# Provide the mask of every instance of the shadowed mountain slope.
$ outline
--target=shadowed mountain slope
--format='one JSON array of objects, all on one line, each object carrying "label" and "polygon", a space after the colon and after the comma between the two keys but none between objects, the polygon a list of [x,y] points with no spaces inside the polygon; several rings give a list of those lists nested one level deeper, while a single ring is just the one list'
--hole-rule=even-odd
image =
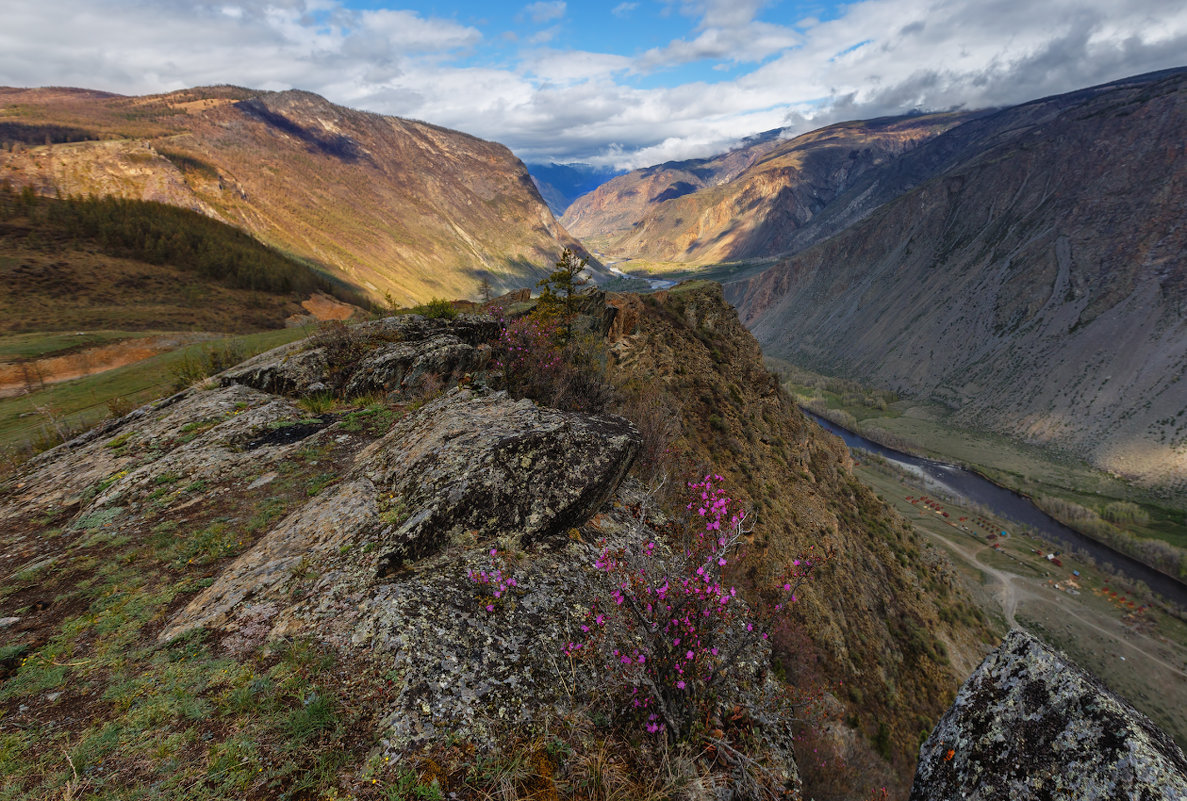
[{"label": "shadowed mountain slope", "polygon": [[402,304],[440,296],[474,296],[483,275],[497,288],[519,286],[543,275],[562,247],[579,245],[553,220],[521,162],[503,146],[429,124],[346,109],[305,91],[259,92],[233,87],[208,87],[155,96],[129,97],[71,89],[0,89],[0,175],[18,187],[30,186],[42,194],[93,194],[159,201],[198,211],[247,230],[266,243],[304,259],[381,299],[389,291]]},{"label": "shadowed mountain slope", "polygon": [[[852,191],[858,197],[837,203],[855,223],[752,279],[729,286],[728,294],[768,352],[833,374],[853,376],[955,408],[955,421],[1072,452],[1103,468],[1180,497],[1187,489],[1187,392],[1179,382],[1187,367],[1187,232],[1181,224],[1187,188],[1187,162],[1181,145],[1187,125],[1187,70],[1173,70],[1029,103],[969,122],[929,142]],[[832,224],[845,225],[845,214],[838,213]],[[907,190],[881,206],[880,198]]]},{"label": "shadowed mountain slope", "polygon": [[0,324],[0,333],[89,329],[148,330],[156,329],[246,332],[284,327],[293,315],[303,315],[312,294],[337,293],[337,300],[321,294],[321,305],[337,306],[340,314],[364,313],[349,303],[360,298],[305,265],[279,254],[240,230],[187,210],[151,202],[107,198],[43,199],[29,192],[17,193],[0,185]]},{"label": "shadowed mountain slope", "polygon": [[597,167],[584,163],[564,164],[550,163],[552,164],[531,164],[527,166],[535,185],[553,213],[558,216],[562,215],[571,203],[579,197],[595,189],[605,182],[623,173],[623,170],[607,167]]}]

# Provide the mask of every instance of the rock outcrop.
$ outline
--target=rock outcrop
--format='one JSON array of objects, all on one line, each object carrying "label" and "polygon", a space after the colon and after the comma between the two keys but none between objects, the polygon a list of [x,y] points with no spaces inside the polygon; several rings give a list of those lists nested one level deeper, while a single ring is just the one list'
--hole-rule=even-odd
[{"label": "rock outcrop", "polygon": [[1039,801],[1043,799],[1181,801],[1187,797],[1187,759],[1171,738],[1092,676],[1024,631],[1015,628],[964,684],[953,705],[923,745],[910,801]]},{"label": "rock outcrop", "polygon": [[451,321],[408,314],[369,322],[348,328],[327,328],[308,340],[261,354],[222,374],[219,378],[224,385],[241,384],[266,392],[297,397],[333,391],[350,397],[373,393],[416,391],[428,375],[443,383],[455,382],[466,373],[484,366],[491,352],[488,343],[499,331],[497,322],[487,316],[463,315]]},{"label": "rock outcrop", "polygon": [[626,420],[554,411],[495,392],[456,388],[403,419],[386,435],[354,456],[354,467],[334,489],[292,514],[222,572],[217,581],[191,601],[160,634],[163,641],[198,626],[228,627],[246,601],[277,604],[288,630],[302,628],[300,610],[284,602],[299,579],[298,564],[322,576],[319,586],[332,597],[354,592],[361,603],[375,581],[461,542],[481,550],[495,543],[520,551],[583,524],[609,499],[630,466],[639,446],[639,433]]},{"label": "rock outcrop", "polygon": [[454,390],[400,422],[390,434],[359,456],[369,480],[402,498],[408,518],[384,536],[384,561],[390,565],[421,558],[438,550],[451,539],[469,531],[483,541],[509,536],[519,549],[582,524],[615,490],[638,451],[641,438],[634,426],[622,419],[567,413],[540,407],[528,400],[513,401],[501,394],[483,394],[468,390]]}]

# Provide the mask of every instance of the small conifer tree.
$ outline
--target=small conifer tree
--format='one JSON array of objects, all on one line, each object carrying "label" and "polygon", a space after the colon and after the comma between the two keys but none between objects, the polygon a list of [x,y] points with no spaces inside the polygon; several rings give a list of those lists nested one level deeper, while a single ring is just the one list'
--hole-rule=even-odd
[{"label": "small conifer tree", "polygon": [[566,337],[571,334],[571,324],[576,308],[575,297],[589,280],[582,274],[588,263],[588,259],[580,256],[570,248],[565,248],[555,265],[556,269],[547,277],[538,282],[537,286],[542,288],[538,307],[544,316],[559,313],[563,318]]}]

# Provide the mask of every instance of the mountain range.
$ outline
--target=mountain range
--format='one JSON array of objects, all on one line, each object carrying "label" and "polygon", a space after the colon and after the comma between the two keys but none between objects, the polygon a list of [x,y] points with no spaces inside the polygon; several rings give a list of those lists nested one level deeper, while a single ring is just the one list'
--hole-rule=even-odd
[{"label": "mountain range", "polygon": [[1181,144],[1187,125],[1187,69],[1145,75],[1003,109],[844,123],[785,141],[769,140],[708,160],[663,165],[622,175],[572,204],[562,221],[571,231],[613,258],[696,266],[724,262],[758,263],[726,280],[728,296],[768,353],[831,375],[857,379],[952,408],[954,422],[1069,452],[1099,467],[1172,496],[1187,493],[1187,393],[1179,382],[1187,367],[1187,233],[1181,223],[1187,194],[1187,161]]},{"label": "mountain range", "polygon": [[902,157],[895,165],[851,188],[801,241],[817,241],[756,277],[729,287],[729,295],[768,352],[942,403],[955,410],[955,421],[1069,452],[1128,479],[1178,495],[1187,492],[1187,392],[1179,382],[1187,369],[1187,232],[1182,225],[1183,198],[1187,196],[1187,162],[1181,144],[1187,121],[1187,71],[1179,70],[1028,103],[965,123]]},{"label": "mountain range", "polygon": [[476,297],[484,277],[496,290],[536,282],[563,247],[581,248],[551,216],[522,163],[504,146],[429,124],[346,109],[305,91],[263,92],[221,85],[137,98],[76,89],[0,89],[0,175],[4,181],[48,195],[101,195],[162,202],[194,210],[244,229],[266,243],[382,301],[387,293],[404,305],[434,297]]},{"label": "mountain range", "polygon": [[571,204],[561,221],[570,231],[614,258],[702,264],[766,256],[787,249],[789,234],[804,225],[861,176],[973,115],[951,112],[843,123],[791,138],[779,129],[747,139],[741,146],[713,158],[667,163],[634,171],[614,179]]}]

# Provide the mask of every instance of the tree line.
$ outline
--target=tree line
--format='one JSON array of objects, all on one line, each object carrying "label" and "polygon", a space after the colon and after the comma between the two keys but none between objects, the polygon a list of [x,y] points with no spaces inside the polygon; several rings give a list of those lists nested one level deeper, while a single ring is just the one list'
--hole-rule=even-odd
[{"label": "tree line", "polygon": [[156,202],[106,197],[82,197],[48,198],[37,196],[28,186],[20,191],[6,184],[0,186],[0,222],[25,218],[58,240],[93,246],[108,255],[175,267],[234,288],[281,294],[323,291],[353,303],[368,304],[355,293],[334,283],[305,266],[269,248],[239,229],[188,210]]}]

